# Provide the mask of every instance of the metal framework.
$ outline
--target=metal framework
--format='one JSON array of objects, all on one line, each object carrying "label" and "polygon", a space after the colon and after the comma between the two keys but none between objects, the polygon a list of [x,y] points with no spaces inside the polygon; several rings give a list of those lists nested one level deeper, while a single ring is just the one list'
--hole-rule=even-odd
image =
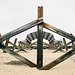
[{"label": "metal framework", "polygon": [[[25,25],[10,32],[2,36],[0,34],[0,48],[6,52],[10,54],[19,60],[28,65],[32,67],[36,67],[40,70],[48,70],[60,63],[65,60],[71,56],[75,54],[75,46],[73,43],[73,49],[65,54],[61,56],[55,60],[51,62],[45,66],[43,66],[43,27],[53,32],[65,37],[71,40],[71,42],[67,43],[65,43],[65,45],[59,47],[55,52],[56,52],[67,45],[74,42],[75,40],[75,36],[71,35],[68,33],[64,31],[52,26],[48,24],[43,21],[43,7],[38,7],[38,19],[29,23]],[[9,41],[9,37],[10,38],[18,34],[31,28],[37,25],[38,38],[37,39],[37,65],[32,62],[24,57],[18,54],[12,50],[10,50],[12,49],[7,47],[8,43],[8,42],[14,46],[15,47],[19,48],[20,47],[16,46],[16,42],[17,40],[16,38],[14,44]],[[3,45],[3,41],[5,41],[6,39],[6,43],[7,44]],[[29,44],[28,48],[30,46]]]}]

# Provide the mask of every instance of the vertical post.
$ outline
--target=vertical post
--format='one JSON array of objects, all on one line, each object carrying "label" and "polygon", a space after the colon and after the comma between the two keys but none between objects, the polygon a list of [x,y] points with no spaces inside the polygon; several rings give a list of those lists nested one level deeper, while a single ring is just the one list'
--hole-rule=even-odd
[{"label": "vertical post", "polygon": [[[3,53],[7,53],[4,51],[3,49]],[[1,38],[1,34],[0,32],[0,36]],[[2,44],[4,44],[3,41]]]},{"label": "vertical post", "polygon": [[[43,65],[43,25],[37,25],[37,36],[38,34],[37,43],[37,68],[41,68]],[[40,17],[42,18],[43,17],[43,7],[38,7],[38,22]],[[44,19],[42,19],[42,20],[43,20]]]},{"label": "vertical post", "polygon": [[[5,46],[8,46],[9,40],[8,38],[5,43]],[[7,52],[3,50],[3,53],[5,53]]]},{"label": "vertical post", "polygon": [[[59,45],[62,46],[61,43],[61,41],[59,41]],[[62,50],[62,49],[63,48],[59,49]]]},{"label": "vertical post", "polygon": [[56,46],[57,44],[57,48],[59,48],[59,42],[57,42]]},{"label": "vertical post", "polygon": [[18,45],[20,48],[21,46],[21,40]]},{"label": "vertical post", "polygon": [[[1,38],[1,34],[0,32],[0,36]],[[1,43],[4,44],[4,42]]]},{"label": "vertical post", "polygon": [[20,52],[21,44],[21,40],[18,44],[18,49]]},{"label": "vertical post", "polygon": [[68,48],[67,47],[65,38],[63,38],[64,45],[66,45],[65,48],[67,52],[68,50]]},{"label": "vertical post", "polygon": [[1,38],[1,34],[0,32],[0,36]]},{"label": "vertical post", "polygon": [[5,45],[6,46],[8,46],[9,40],[10,39],[7,39]]},{"label": "vertical post", "polygon": [[[71,39],[72,46],[72,50],[74,47],[74,43]],[[70,35],[74,36],[71,34],[70,34]]]},{"label": "vertical post", "polygon": [[59,45],[61,46],[61,41],[59,41]]},{"label": "vertical post", "polygon": [[[1,34],[0,32],[0,36],[1,38]],[[1,44],[0,46],[1,48]]]},{"label": "vertical post", "polygon": [[74,47],[74,43],[71,39],[72,45],[72,50]]},{"label": "vertical post", "polygon": [[16,37],[14,43],[16,46],[17,39]]},{"label": "vertical post", "polygon": [[[15,38],[14,45],[16,45],[17,39],[18,38]],[[14,46],[14,48],[15,48],[15,47]]]}]

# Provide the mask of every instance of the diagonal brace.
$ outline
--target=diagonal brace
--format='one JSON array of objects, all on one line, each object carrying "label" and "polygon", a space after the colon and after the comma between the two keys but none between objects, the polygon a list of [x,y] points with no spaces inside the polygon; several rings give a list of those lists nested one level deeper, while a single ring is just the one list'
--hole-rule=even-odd
[{"label": "diagonal brace", "polygon": [[16,58],[22,62],[30,66],[31,67],[36,67],[37,65],[32,62],[24,57],[16,53],[12,50],[11,49],[6,47],[0,43],[1,49],[2,49],[8,53]]},{"label": "diagonal brace", "polygon": [[0,37],[0,42],[4,42],[3,41],[16,35],[29,29],[37,25],[38,23],[38,25],[44,22],[40,20],[40,19],[39,17],[39,22],[37,22],[37,20],[31,22],[25,25],[14,30]]},{"label": "diagonal brace", "polygon": [[[59,64],[60,63],[67,59],[70,57],[75,54],[75,47],[72,50],[59,57],[60,57],[43,67],[42,68],[40,68],[40,70],[48,70]],[[74,45],[75,46],[75,45]]]},{"label": "diagonal brace", "polygon": [[72,41],[69,42],[65,45],[61,46],[52,53],[54,53],[60,50],[60,49],[65,47],[65,46],[70,44],[71,42]]},{"label": "diagonal brace", "polygon": [[73,36],[66,32],[57,28],[46,23],[44,23],[44,27],[49,30],[56,33],[69,39],[73,41],[75,41],[75,36]]}]

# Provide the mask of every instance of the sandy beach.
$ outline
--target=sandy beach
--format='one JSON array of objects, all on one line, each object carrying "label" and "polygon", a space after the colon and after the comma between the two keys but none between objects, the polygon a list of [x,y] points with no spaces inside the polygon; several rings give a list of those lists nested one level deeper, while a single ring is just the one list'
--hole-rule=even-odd
[{"label": "sandy beach", "polygon": [[[39,70],[35,67],[30,67],[27,65],[19,61],[19,60],[7,53],[3,53],[1,49],[0,50],[0,75],[75,75],[75,55],[72,56],[63,62],[61,63],[49,70]],[[51,62],[52,61],[65,53],[66,53],[66,51],[64,52],[51,53],[53,52],[53,50],[49,50],[45,49],[44,51],[43,49],[43,63],[44,61],[43,65],[45,65]],[[25,57],[30,60],[36,64],[37,62],[36,63],[37,58],[37,54],[36,50],[27,50],[27,52],[26,53],[22,51],[18,53],[21,55]]]}]

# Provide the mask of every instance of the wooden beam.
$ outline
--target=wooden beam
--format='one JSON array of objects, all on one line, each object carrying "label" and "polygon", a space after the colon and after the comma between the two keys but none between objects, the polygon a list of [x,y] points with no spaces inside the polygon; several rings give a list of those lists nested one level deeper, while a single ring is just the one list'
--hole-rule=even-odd
[{"label": "wooden beam", "polygon": [[[71,39],[72,47],[73,48],[74,47],[74,43]],[[72,34],[72,33],[70,35],[74,36]]]},{"label": "wooden beam", "polygon": [[38,42],[33,42],[33,43],[26,45],[23,47],[18,49],[16,52],[18,52],[22,49],[24,49],[29,47],[37,43]]},{"label": "wooden beam", "polygon": [[75,45],[74,48],[70,51],[61,56],[55,60],[51,62],[45,66],[39,69],[42,70],[48,70],[52,68],[58,64],[62,62],[70,57],[75,54]]},{"label": "wooden beam", "polygon": [[[21,46],[18,46],[9,41],[10,44],[19,49],[18,50],[14,52],[19,52],[22,48],[19,47]],[[24,50],[24,52],[28,52],[26,51]]]},{"label": "wooden beam", "polygon": [[44,27],[49,30],[56,33],[69,39],[75,41],[75,36],[72,36],[68,33],[55,27],[50,25],[46,23],[44,23]]},{"label": "wooden beam", "polygon": [[18,44],[19,48],[21,47],[21,40]]},{"label": "wooden beam", "polygon": [[[4,42],[1,43],[4,45]],[[1,34],[0,32],[0,36],[1,38]],[[3,51],[4,53],[6,52],[4,51]],[[0,47],[1,47],[1,46],[0,45]]]},{"label": "wooden beam", "polygon": [[65,38],[63,38],[63,40],[65,47],[66,51],[68,51],[68,48],[67,47]]},{"label": "wooden beam", "polygon": [[8,46],[9,42],[9,39],[7,39],[5,43],[5,46]]},{"label": "wooden beam", "polygon": [[[59,47],[62,46],[61,43],[61,41],[57,42],[59,43]],[[62,48],[59,50],[62,51]]]},{"label": "wooden beam", "polygon": [[[26,45],[23,47],[19,49],[22,49],[29,48],[31,46],[37,43],[38,42],[33,42],[33,43]],[[44,42],[42,43],[46,45],[49,47],[56,47],[54,45],[48,44]],[[15,46],[13,43],[9,42],[11,44]],[[17,45],[16,47],[18,48]],[[45,49],[45,46],[44,47]],[[36,48],[37,48],[37,47],[36,46]]]},{"label": "wooden beam", "polygon": [[[0,32],[0,36],[1,38],[1,34]],[[4,44],[4,42],[1,43]]]},{"label": "wooden beam", "polygon": [[[5,46],[8,47],[9,41],[9,39],[7,39],[5,43]],[[5,49],[4,51],[3,49],[3,53],[6,53]]]},{"label": "wooden beam", "polygon": [[59,45],[62,46],[61,41],[59,41]]},{"label": "wooden beam", "polygon": [[60,50],[60,49],[65,47],[65,46],[70,44],[71,42],[71,41],[67,43],[66,44],[66,45],[61,46],[52,53],[54,53]]},{"label": "wooden beam", "polygon": [[59,48],[59,42],[57,42],[56,45],[57,48]]},{"label": "wooden beam", "polygon": [[38,7],[38,18],[40,18],[40,7]]},{"label": "wooden beam", "polygon": [[0,36],[1,38],[1,34],[0,32]]},{"label": "wooden beam", "polygon": [[74,47],[74,43],[71,39],[72,47],[73,48]]},{"label": "wooden beam", "polygon": [[51,48],[55,47],[55,45],[52,45],[45,42],[42,43],[44,44]]},{"label": "wooden beam", "polygon": [[[15,38],[14,43],[15,46],[17,42],[17,38]],[[16,48],[18,47],[14,47],[13,50]]]},{"label": "wooden beam", "polygon": [[[37,68],[41,68],[43,65],[43,25],[41,24],[39,25],[37,25],[37,36],[38,34],[37,43]],[[38,19],[42,17],[43,17],[43,7],[38,7]],[[43,20],[43,19],[42,18],[42,20]]]},{"label": "wooden beam", "polygon": [[59,42],[57,42],[57,46],[59,47]]},{"label": "wooden beam", "polygon": [[10,44],[16,47],[16,48],[20,47],[16,45],[9,41],[9,45]]},{"label": "wooden beam", "polygon": [[[1,37],[0,37],[0,42],[4,41],[5,40],[14,36],[20,33],[26,31],[27,29],[29,29],[37,25],[37,24],[41,24],[43,21],[40,20],[40,18],[39,18],[39,22],[37,22],[37,20],[33,21],[6,34]],[[37,23],[36,23],[37,22]]]},{"label": "wooden beam", "polygon": [[16,53],[12,50],[11,49],[6,47],[0,43],[2,49],[8,53],[16,58],[22,62],[30,66],[31,67],[36,67],[36,64],[35,64],[29,60],[22,56]]},{"label": "wooden beam", "polygon": [[15,38],[14,42],[15,46],[17,42],[17,38]]}]

